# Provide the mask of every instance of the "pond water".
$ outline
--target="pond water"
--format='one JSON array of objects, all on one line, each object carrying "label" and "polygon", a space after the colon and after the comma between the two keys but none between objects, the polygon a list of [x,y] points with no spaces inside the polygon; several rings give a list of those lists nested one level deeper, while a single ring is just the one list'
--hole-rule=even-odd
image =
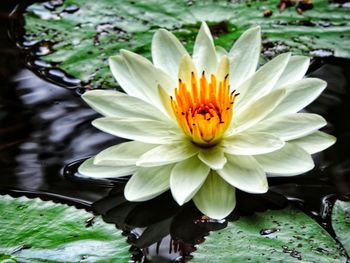
[{"label": "pond water", "polygon": [[[66,76],[56,71],[56,84],[44,80],[33,66],[33,59],[29,60],[24,51],[18,48],[13,40],[13,30],[10,38],[8,33],[12,30],[9,15],[19,1],[12,0],[2,1],[0,5],[0,142],[0,193],[15,196],[39,197],[45,200],[55,200],[91,210],[104,216],[104,220],[115,224],[128,233],[129,240],[134,246],[135,262],[146,256],[145,262],[169,262],[173,260],[186,260],[194,249],[193,245],[202,242],[210,230],[224,228],[229,220],[268,209],[280,209],[291,203],[297,206],[313,217],[333,235],[329,222],[329,212],[335,198],[348,199],[350,191],[350,156],[348,150],[350,146],[350,60],[331,57],[314,59],[309,69],[308,76],[321,78],[328,82],[328,87],[322,95],[305,110],[322,115],[329,123],[324,130],[338,137],[337,143],[329,149],[314,156],[316,165],[315,169],[301,176],[289,178],[269,178],[270,191],[263,195],[250,195],[238,191],[238,207],[228,219],[218,222],[205,219],[191,202],[179,207],[172,198],[170,193],[166,193],[148,202],[138,203],[127,202],[123,196],[123,188],[127,179],[113,180],[87,180],[77,175],[76,170],[81,161],[112,145],[122,142],[123,140],[101,132],[93,127],[89,123],[99,115],[87,106],[79,96],[85,91],[70,80],[70,88],[59,80]],[[273,228],[260,231],[263,236],[273,232]]]}]

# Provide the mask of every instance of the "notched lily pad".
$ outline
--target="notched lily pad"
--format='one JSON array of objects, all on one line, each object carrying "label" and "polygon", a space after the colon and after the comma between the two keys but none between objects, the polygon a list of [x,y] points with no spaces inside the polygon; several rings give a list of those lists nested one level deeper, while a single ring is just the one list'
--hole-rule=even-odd
[{"label": "notched lily pad", "polygon": [[[291,51],[296,54],[304,54],[312,56],[329,56],[350,57],[350,46],[345,44],[350,41],[350,14],[346,8],[323,0],[314,0],[312,9],[299,15],[292,7],[279,12],[275,1],[229,1],[225,0],[215,1],[151,0],[118,0],[114,1],[106,0],[68,0],[62,1],[52,0],[48,2],[34,4],[28,7],[25,14],[25,40],[22,46],[31,47],[30,51],[53,65],[62,69],[70,75],[81,80],[84,86],[90,84],[93,88],[102,87],[117,87],[108,69],[107,60],[109,56],[117,54],[121,48],[128,49],[150,58],[150,43],[155,30],[161,27],[172,31],[182,40],[190,51],[202,20],[207,21],[214,34],[216,43],[228,49],[241,33],[253,25],[261,25],[264,35],[264,57],[272,57],[279,53]],[[35,66],[46,72],[47,65],[36,61]],[[48,49],[42,49],[42,43],[49,43],[55,43]],[[268,17],[264,16],[264,10],[272,10],[273,14]],[[66,75],[62,77],[71,80]]]},{"label": "notched lily pad", "polygon": [[337,200],[335,204],[332,211],[332,226],[335,232],[337,238],[342,244],[346,250],[349,255],[350,253],[350,202],[346,202]]},{"label": "notched lily pad", "polygon": [[191,262],[219,262],[223,263],[240,262],[327,262],[346,262],[346,257],[344,251],[326,231],[313,220],[302,212],[292,208],[287,208],[282,210],[259,213],[249,217],[242,217],[237,221],[229,223],[228,227],[222,230],[211,233],[206,239],[204,243],[199,245],[197,251],[193,254],[194,258]]},{"label": "notched lily pad", "polygon": [[24,197],[18,198],[13,198],[9,196],[0,196],[0,212],[1,216],[0,221],[0,262],[127,262],[130,258],[129,247],[124,236],[122,236],[121,231],[117,230],[114,225],[104,223],[102,219],[98,217],[94,217],[91,213],[65,205],[42,201],[39,199],[29,199]]}]

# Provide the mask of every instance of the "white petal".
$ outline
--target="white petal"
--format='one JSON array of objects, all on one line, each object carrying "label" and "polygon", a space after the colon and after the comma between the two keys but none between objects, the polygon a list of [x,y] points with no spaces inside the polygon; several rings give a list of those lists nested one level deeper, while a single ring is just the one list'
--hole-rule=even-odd
[{"label": "white petal", "polygon": [[276,88],[280,88],[297,81],[303,78],[307,71],[310,63],[310,58],[303,56],[292,56],[289,61],[284,71],[275,86]]},{"label": "white petal", "polygon": [[304,137],[289,141],[290,143],[295,144],[303,149],[310,154],[313,154],[324,150],[331,146],[336,142],[336,138],[334,136],[324,133],[325,132],[316,131],[316,132]]},{"label": "white petal", "polygon": [[126,119],[110,117],[95,119],[92,123],[95,127],[107,133],[120,137],[128,139],[133,140],[154,144],[166,144],[178,139],[182,135],[179,130],[176,130],[167,123],[154,120],[134,119]]},{"label": "white petal", "polygon": [[203,184],[208,175],[210,168],[206,165],[201,162],[196,156],[193,157],[176,164],[171,172],[170,183],[170,188],[173,196],[179,205],[182,205],[190,200],[195,194],[198,190]]},{"label": "white petal", "polygon": [[132,74],[129,69],[122,56],[118,55],[117,56],[113,56],[109,58],[109,65],[112,73],[114,77],[122,88],[126,93],[132,96],[137,97],[145,101],[149,101],[146,95],[142,86],[142,83],[139,83],[132,75]]},{"label": "white petal", "polygon": [[104,166],[94,165],[94,157],[92,157],[83,162],[79,167],[78,170],[79,173],[85,176],[96,178],[115,178],[130,175],[134,173],[136,169],[136,165],[130,166],[117,166],[119,167],[113,166]]},{"label": "white petal", "polygon": [[206,78],[209,78],[211,74],[215,74],[217,66],[217,60],[215,47],[213,41],[213,39],[207,24],[203,22],[196,38],[194,46],[193,55],[193,60],[197,68],[200,73],[204,70]]},{"label": "white petal", "polygon": [[223,56],[220,61],[218,66],[217,75],[216,74],[218,82],[219,81],[223,81],[227,76],[229,73],[229,69],[230,65],[229,60],[227,56]]},{"label": "white petal", "polygon": [[[276,83],[280,77],[286,66],[288,62],[290,57],[290,53],[285,53],[278,56],[270,61],[264,65],[254,74],[237,88],[240,93],[240,95],[237,101],[236,105],[238,108],[245,107],[255,100],[269,93]],[[234,76],[230,76],[230,78],[234,78]],[[233,85],[232,87],[234,90],[235,88]]]},{"label": "white petal", "polygon": [[266,176],[264,171],[257,161],[253,157],[249,156],[230,155],[226,155],[227,159],[227,162],[223,169],[216,171],[226,181],[233,186],[243,191],[250,193],[265,193],[268,189],[268,185]]},{"label": "white petal", "polygon": [[256,70],[258,64],[261,48],[261,31],[259,26],[245,31],[235,43],[229,53],[230,65],[230,84],[233,89],[235,89],[243,82],[251,76]]},{"label": "white petal", "polygon": [[136,161],[140,158],[141,155],[148,151],[157,146],[158,145],[144,143],[136,141],[130,141],[113,146],[106,149],[101,152],[95,156],[94,161],[94,165],[117,166],[136,165]]},{"label": "white petal", "polygon": [[327,124],[326,120],[322,117],[320,115],[308,113],[295,113],[271,118],[262,121],[251,129],[260,132],[264,132],[269,133],[276,136],[285,141],[294,139],[308,135],[316,131]]},{"label": "white petal", "polygon": [[172,94],[173,90],[177,86],[177,82],[164,72],[161,70],[154,67],[151,63],[141,56],[131,52],[125,50],[121,50],[121,53],[130,71],[133,78],[143,85],[144,92],[147,97],[149,102],[158,108],[163,110],[163,105],[160,99],[158,86],[160,85],[168,94]]},{"label": "white petal", "polygon": [[284,142],[277,137],[267,133],[257,132],[249,132],[251,133],[246,133],[234,135],[230,137],[225,138],[222,143],[223,148],[224,152],[229,154],[236,155],[252,155],[268,153],[279,149],[284,146]]},{"label": "white petal", "polygon": [[115,91],[105,90],[92,90],[84,93],[82,97],[89,105],[91,107],[96,111],[107,117],[134,118],[154,119],[159,120],[167,120],[167,116],[163,115],[162,112],[152,105],[136,97],[129,96],[123,93]]},{"label": "white petal", "polygon": [[227,161],[222,148],[220,147],[212,147],[206,149],[204,148],[200,151],[198,156],[200,160],[214,170],[222,169],[226,162]]},{"label": "white petal", "polygon": [[[160,99],[164,109],[167,114],[168,118],[169,118],[176,121],[176,117],[171,104],[171,97],[159,84],[158,88]],[[161,118],[161,115],[158,117]]]},{"label": "white petal", "polygon": [[217,59],[219,63],[221,60],[221,59],[224,55],[228,56],[228,53],[223,47],[219,46],[214,47],[216,48]]},{"label": "white petal", "polygon": [[197,208],[204,214],[214,219],[222,219],[229,215],[234,209],[236,205],[235,188],[230,185],[222,179],[219,175],[212,171],[207,178],[203,185],[193,198],[193,200]]},{"label": "white petal", "polygon": [[175,142],[177,143],[161,145],[156,147],[142,155],[137,162],[137,166],[142,166],[146,167],[157,166],[172,163],[178,162],[189,158],[198,153],[198,148],[194,146],[191,142]]},{"label": "white petal", "polygon": [[290,143],[286,143],[284,147],[274,152],[266,154],[253,156],[259,163],[267,173],[284,176],[289,176],[301,174],[313,169],[314,165],[313,161],[310,155],[304,150],[298,146],[294,144]]},{"label": "white petal", "polygon": [[299,111],[305,107],[318,97],[325,88],[326,88],[327,84],[325,81],[319,79],[311,78],[307,78],[296,82],[289,85],[285,87],[287,93],[285,97],[281,102],[269,115],[269,117],[287,114],[290,113],[294,113]]},{"label": "white petal", "polygon": [[138,168],[134,175],[131,177],[125,187],[124,192],[125,198],[130,201],[144,201],[149,200],[163,193],[169,189],[170,183],[170,175],[173,165],[168,165],[164,166],[152,167],[148,168],[144,167]]},{"label": "white petal", "polygon": [[164,29],[160,29],[154,34],[152,42],[152,59],[155,66],[161,69],[165,72],[171,76],[175,77],[178,72],[180,60],[183,55],[188,54],[186,50],[177,38],[173,34],[168,31]]},{"label": "white petal", "polygon": [[252,103],[242,111],[237,111],[230,128],[228,130],[228,135],[241,132],[253,126],[260,121],[266,117],[269,113],[273,111],[276,106],[281,102],[287,92],[283,89],[278,89],[280,90],[275,90],[271,92],[263,97]]},{"label": "white petal", "polygon": [[195,76],[197,79],[197,70],[195,65],[192,59],[189,55],[185,55],[181,58],[178,75],[179,80],[180,80],[186,84],[187,89],[191,89],[192,85],[191,87],[192,71]]}]

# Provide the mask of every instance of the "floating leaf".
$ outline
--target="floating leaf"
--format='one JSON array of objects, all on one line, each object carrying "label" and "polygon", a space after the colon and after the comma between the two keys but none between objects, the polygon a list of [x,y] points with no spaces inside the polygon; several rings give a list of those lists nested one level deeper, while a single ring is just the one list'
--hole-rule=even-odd
[{"label": "floating leaf", "polygon": [[337,238],[342,244],[346,250],[349,255],[350,253],[350,202],[336,201],[336,202],[333,208],[332,215],[332,226],[336,234]]},{"label": "floating leaf", "polygon": [[342,250],[332,237],[320,226],[316,222],[300,211],[292,208],[287,208],[282,210],[257,213],[253,216],[247,217],[242,217],[237,221],[229,223],[228,227],[222,230],[211,233],[206,239],[204,243],[199,245],[197,251],[193,254],[194,258],[191,262],[209,263],[218,262],[222,263],[241,262],[329,262],[346,262],[346,258]]},{"label": "floating leaf", "polygon": [[[324,0],[313,0],[313,8],[299,15],[294,8],[288,8],[282,12],[278,11],[275,1],[235,1],[219,0],[195,1],[173,0],[114,0],[65,0],[64,2],[54,1],[43,3],[37,3],[28,7],[25,16],[26,23],[25,27],[26,31],[24,46],[34,46],[34,53],[40,56],[45,55],[44,60],[54,63],[71,75],[95,87],[117,87],[108,69],[107,61],[108,57],[116,54],[123,48],[137,52],[150,58],[150,43],[155,30],[161,27],[169,29],[177,35],[189,49],[191,49],[201,21],[207,21],[215,37],[215,43],[228,49],[244,30],[254,25],[261,25],[265,40],[264,53],[268,58],[282,52],[291,51],[296,54],[304,54],[314,56],[326,56],[333,55],[343,57],[350,57],[350,46],[345,44],[350,41],[350,34],[345,33],[350,31],[350,12],[342,5],[330,3]],[[265,10],[273,11],[272,17],[264,17]],[[54,71],[55,76],[60,74]]]},{"label": "floating leaf", "polygon": [[91,213],[65,205],[41,201],[40,199],[14,198],[7,196],[0,196],[0,212],[1,216],[0,221],[0,262],[126,262],[130,259],[129,246],[126,242],[126,238],[113,225],[104,223],[102,219],[95,217]]}]

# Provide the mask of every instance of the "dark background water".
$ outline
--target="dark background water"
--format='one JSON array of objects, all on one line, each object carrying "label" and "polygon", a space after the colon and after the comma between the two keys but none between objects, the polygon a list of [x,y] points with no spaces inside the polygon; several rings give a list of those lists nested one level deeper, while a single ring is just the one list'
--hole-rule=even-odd
[{"label": "dark background water", "polygon": [[[166,262],[186,256],[193,250],[193,244],[201,242],[208,231],[225,227],[227,221],[213,222],[203,220],[201,214],[191,202],[179,208],[168,192],[150,202],[136,203],[127,202],[123,196],[124,180],[109,181],[105,180],[91,181],[76,176],[75,171],[81,160],[95,154],[105,148],[118,143],[123,140],[98,131],[90,125],[91,120],[99,116],[83,102],[80,97],[82,90],[78,88],[67,88],[45,81],[28,68],[27,52],[17,47],[13,37],[9,37],[12,26],[20,24],[20,20],[14,21],[9,19],[9,15],[18,3],[24,1],[2,0],[0,6],[0,175],[0,193],[16,196],[23,195],[62,202],[90,209],[97,213],[102,214],[107,222],[112,222],[128,233],[129,240],[135,247],[134,256],[136,260],[144,255],[152,262]],[[325,130],[338,138],[337,143],[329,149],[314,156],[316,165],[315,169],[298,177],[269,179],[270,191],[263,195],[250,195],[238,191],[238,207],[228,220],[268,209],[279,209],[291,202],[312,216],[332,234],[332,230],[329,226],[329,212],[335,198],[349,198],[350,184],[350,60],[337,58],[315,58],[307,74],[326,80],[329,84],[325,92],[306,109],[321,115],[329,122]],[[143,254],[136,247],[143,248]]]}]

